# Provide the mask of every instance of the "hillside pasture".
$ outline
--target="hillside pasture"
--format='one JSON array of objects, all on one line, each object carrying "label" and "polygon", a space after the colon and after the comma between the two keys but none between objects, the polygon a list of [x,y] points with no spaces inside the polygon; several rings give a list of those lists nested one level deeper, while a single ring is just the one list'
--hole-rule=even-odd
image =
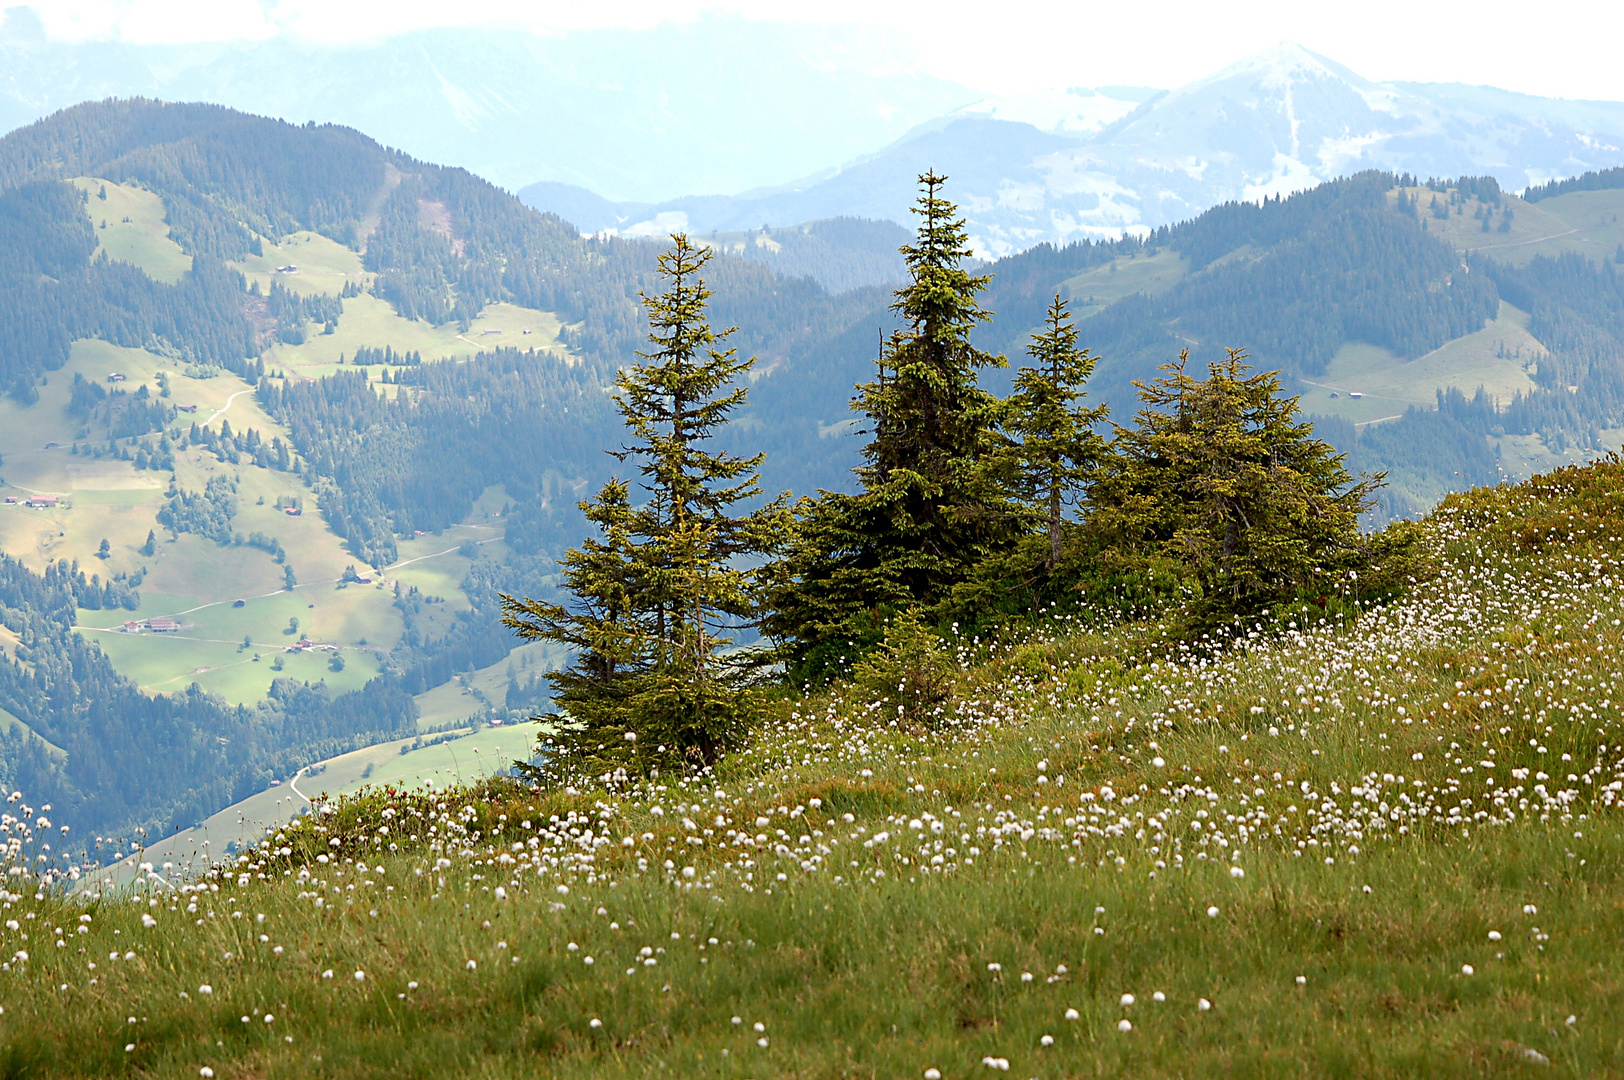
[{"label": "hillside pasture", "polygon": [[87,195],[85,211],[95,230],[98,246],[94,256],[134,264],[155,280],[174,284],[191,269],[192,260],[170,236],[166,212],[161,195],[133,184],[120,184],[98,178],[79,177],[70,182]]},{"label": "hillside pasture", "polygon": [[[561,324],[556,315],[505,303],[487,305],[465,333],[454,323],[435,326],[423,320],[406,320],[386,301],[370,294],[343,300],[343,311],[333,334],[321,333],[321,326],[307,326],[307,340],[299,346],[274,341],[261,356],[269,368],[302,378],[317,378],[335,371],[341,359],[353,360],[358,349],[391,347],[397,352],[418,352],[425,361],[449,358],[464,358],[502,346],[553,350],[568,360],[567,350],[557,341]],[[382,371],[381,365],[371,368],[374,376]]]},{"label": "hillside pasture", "polygon": [[[1487,232],[1477,215],[1485,205],[1474,198],[1453,209],[1448,219],[1437,219],[1428,211],[1434,192],[1422,187],[1402,189],[1405,193],[1418,199],[1417,211],[1428,232],[1447,241],[1459,251],[1482,254],[1512,265],[1523,265],[1539,255],[1552,256],[1573,252],[1597,260],[1614,258],[1619,244],[1624,242],[1624,190],[1577,192],[1532,203],[1502,192],[1501,208],[1513,211],[1510,229],[1501,233],[1502,211],[1496,211]],[[1447,193],[1438,195],[1440,203],[1447,203]],[[1388,198],[1397,200],[1397,189]]]},{"label": "hillside pasture", "polygon": [[[261,238],[263,253],[232,264],[250,284],[258,284],[262,293],[268,293],[274,281],[292,292],[302,295],[320,294],[339,295],[348,284],[368,284],[373,276],[363,268],[359,253],[329,238],[313,232],[299,231],[277,241]],[[278,272],[278,268],[288,266],[298,268],[290,272]]]},{"label": "hillside pasture", "polygon": [[[1298,379],[1303,384],[1302,403],[1306,411],[1320,415],[1342,416],[1358,424],[1375,422],[1413,407],[1434,408],[1438,390],[1457,389],[1470,398],[1480,387],[1506,404],[1517,393],[1528,393],[1536,388],[1529,371],[1547,351],[1527,330],[1528,314],[1502,301],[1497,318],[1477,332],[1457,339],[1409,362],[1378,346],[1352,342],[1340,348],[1322,375]],[[1349,395],[1356,392],[1363,396],[1357,400]]]},{"label": "hillside pasture", "polygon": [[1097,314],[1116,301],[1140,293],[1156,295],[1169,289],[1189,273],[1189,262],[1181,255],[1169,249],[1152,254],[1121,258],[1068,279],[1062,283],[1063,294],[1074,301],[1076,317],[1083,318]]}]

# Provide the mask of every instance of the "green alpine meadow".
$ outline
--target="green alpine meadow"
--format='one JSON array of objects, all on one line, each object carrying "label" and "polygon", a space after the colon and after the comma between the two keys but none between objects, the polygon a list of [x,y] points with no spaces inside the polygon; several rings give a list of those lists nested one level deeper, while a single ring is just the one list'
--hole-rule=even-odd
[{"label": "green alpine meadow", "polygon": [[[532,755],[474,784],[382,783],[325,796],[225,854],[180,865],[146,856],[123,881],[63,858],[47,807],[10,796],[0,1060],[7,1077],[540,1077],[1419,1076],[1613,1075],[1624,1055],[1624,1003],[1616,944],[1623,933],[1624,463],[1617,456],[1449,496],[1422,519],[1367,527],[1383,477],[1353,474],[1280,383],[1236,348],[1202,365],[1184,351],[1138,385],[1139,411],[1119,419],[1087,389],[1097,363],[1062,295],[1014,361],[974,344],[989,276],[972,272],[964,222],[936,173],[925,174],[893,330],[853,402],[867,438],[853,491],[767,496],[761,454],[734,453],[722,436],[749,405],[751,360],[711,323],[710,250],[675,234],[644,294],[649,339],[608,392],[623,424],[610,479],[580,505],[592,534],[562,556],[557,599],[500,594],[503,626],[563,651]],[[981,373],[1016,365],[1007,397],[984,388]]]}]

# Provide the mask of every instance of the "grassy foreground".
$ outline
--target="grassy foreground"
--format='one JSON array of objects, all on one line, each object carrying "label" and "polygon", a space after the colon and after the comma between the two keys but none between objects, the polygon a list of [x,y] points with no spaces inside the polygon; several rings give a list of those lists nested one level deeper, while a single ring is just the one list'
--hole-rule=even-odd
[{"label": "grassy foreground", "polygon": [[1624,1071],[1624,736],[1620,622],[1624,616],[1624,466],[1612,462],[1453,499],[1431,519],[1438,573],[1400,602],[1350,618],[1259,630],[1224,651],[1170,646],[1155,624],[1068,635],[989,653],[969,649],[952,722],[932,733],[896,726],[891,706],[837,694],[787,705],[781,721],[712,773],[608,790],[535,793],[507,780],[454,794],[376,790],[335,802],[206,876],[78,906],[10,877],[0,986],[0,1076],[682,1076],[767,1077],[1378,1076],[1617,1075]]}]

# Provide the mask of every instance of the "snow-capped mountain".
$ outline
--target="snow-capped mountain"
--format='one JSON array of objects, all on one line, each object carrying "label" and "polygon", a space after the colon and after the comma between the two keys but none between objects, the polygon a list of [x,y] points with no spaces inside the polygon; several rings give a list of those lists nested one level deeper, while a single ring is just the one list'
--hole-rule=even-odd
[{"label": "snow-capped mountain", "polygon": [[[1555,100],[1460,84],[1376,83],[1299,46],[1282,44],[1173,92],[1158,94],[1120,90],[989,101],[963,107],[912,131],[879,153],[799,185],[726,199],[683,199],[653,207],[621,207],[619,224],[600,218],[590,227],[652,233],[679,223],[697,231],[779,225],[844,214],[907,221],[916,174],[931,166],[951,177],[949,194],[966,210],[978,250],[996,257],[1043,242],[1117,236],[1192,217],[1215,204],[1298,191],[1332,177],[1373,167],[1427,176],[1493,175],[1508,189],[1624,163],[1624,103]],[[537,191],[529,200],[548,209],[549,200]]]}]

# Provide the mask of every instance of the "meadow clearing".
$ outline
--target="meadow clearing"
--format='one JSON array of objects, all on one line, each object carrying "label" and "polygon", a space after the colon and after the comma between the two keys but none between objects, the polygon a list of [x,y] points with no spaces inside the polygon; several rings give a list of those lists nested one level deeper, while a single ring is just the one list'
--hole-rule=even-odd
[{"label": "meadow clearing", "polygon": [[[585,788],[537,791],[510,779],[459,789],[377,786],[326,803],[202,876],[170,878],[160,865],[139,885],[89,902],[62,900],[38,878],[10,878],[0,999],[0,1056],[13,1076],[915,1076],[1512,1076],[1547,1067],[1576,1076],[1616,1075],[1624,1058],[1620,803],[1624,782],[1624,464],[1613,461],[1449,499],[1428,521],[1434,571],[1398,601],[1335,618],[1311,607],[1274,625],[1242,626],[1231,642],[1173,641],[1156,621],[1093,630],[1065,623],[1011,646],[961,642],[957,699],[931,727],[901,724],[891,703],[845,689],[784,699],[778,720],[712,769]],[[13,859],[32,859],[45,825],[20,829]]]}]

